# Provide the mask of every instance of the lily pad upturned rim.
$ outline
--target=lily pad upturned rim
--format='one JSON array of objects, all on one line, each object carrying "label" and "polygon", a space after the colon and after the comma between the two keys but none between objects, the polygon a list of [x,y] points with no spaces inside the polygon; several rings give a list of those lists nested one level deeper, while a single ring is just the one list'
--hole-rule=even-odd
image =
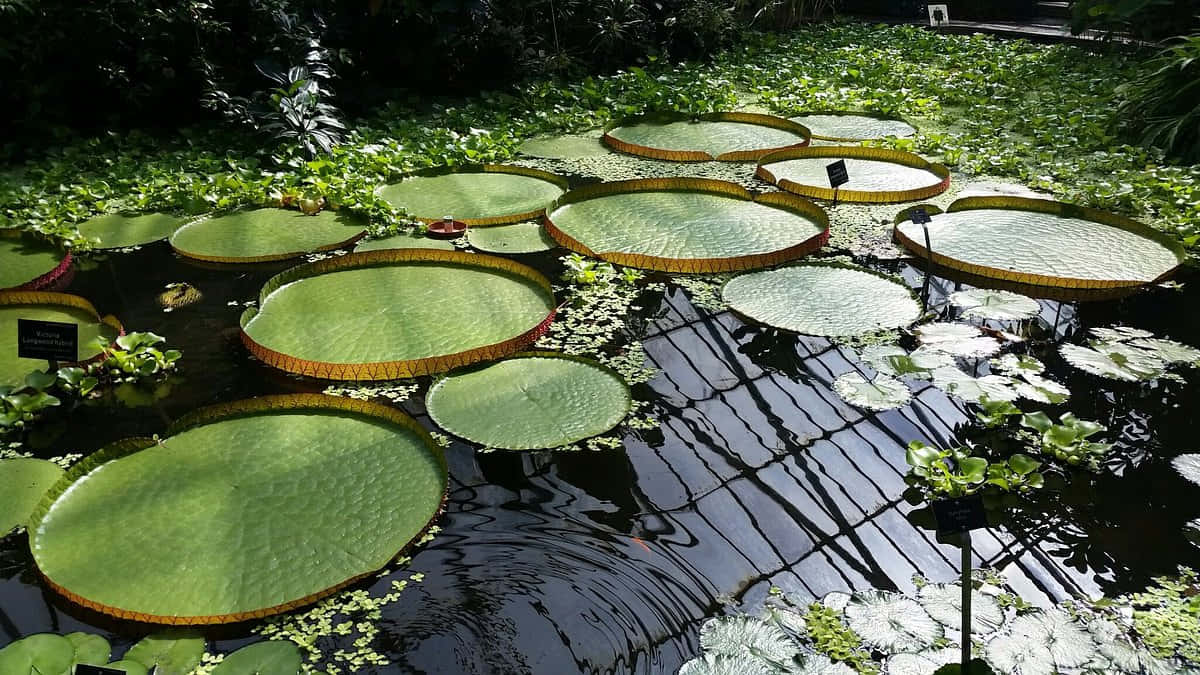
[{"label": "lily pad upturned rim", "polygon": [[[72,267],[73,257],[70,251],[63,251],[63,258],[54,268],[32,279],[15,286],[0,290],[8,291],[15,290],[40,290],[52,285],[60,279]],[[37,233],[17,228],[0,228],[0,238],[9,239],[24,239],[45,244],[52,247],[57,245],[53,240]]]},{"label": "lily pad upturned rim", "polygon": [[[913,128],[915,133],[918,127],[909,120],[897,115],[891,115],[867,111],[851,110],[806,110],[787,118],[793,122],[795,117],[816,116],[835,116],[868,117],[881,120],[902,122]],[[869,138],[858,138],[826,136],[813,132],[811,136],[812,140],[855,143],[870,140],[875,140],[875,137]]]},{"label": "lily pad upturned rim", "polygon": [[[168,427],[167,436],[175,435],[191,428],[227,419],[265,412],[315,410],[349,413],[384,421],[410,430],[420,439],[437,463],[444,478],[444,487],[439,507],[427,523],[396,555],[402,555],[423,538],[444,510],[449,488],[447,463],[444,453],[424,428],[410,416],[395,408],[374,402],[321,394],[285,394],[266,396],[213,405],[192,412],[178,419]],[[167,625],[207,625],[232,623],[271,616],[313,603],[379,571],[371,570],[342,581],[317,593],[270,607],[224,615],[178,616],[159,616],[112,607],[87,599],[61,586],[43,573],[39,567],[39,575],[52,590],[78,605],[120,619]],[[46,494],[29,519],[30,547],[32,552],[40,525],[56,500],[81,478],[107,462],[122,458],[156,445],[155,439],[134,437],[118,441],[102,448],[72,467]]]},{"label": "lily pad upturned rim", "polygon": [[[27,305],[47,305],[67,307],[81,310],[95,318],[96,322],[107,325],[113,329],[119,337],[126,333],[120,321],[114,315],[107,315],[101,316],[92,304],[86,299],[77,295],[57,292],[26,290],[2,290],[0,294],[0,307]],[[60,365],[86,365],[103,359],[104,353],[102,352],[92,357],[81,361],[67,362],[60,362]]]},{"label": "lily pad upturned rim", "polygon": [[[772,153],[761,158],[756,169],[756,176],[789,192],[807,197],[832,200],[836,197],[841,202],[886,203],[913,201],[930,198],[946,191],[950,184],[950,171],[945,165],[928,161],[914,153],[886,148],[859,146],[822,146],[791,149]],[[846,159],[858,159],[893,163],[930,172],[941,179],[938,183],[924,187],[905,190],[883,190],[879,191],[844,189],[835,190],[828,187],[798,183],[787,179],[779,179],[767,168],[770,164],[788,160],[813,158]]]},{"label": "lily pad upturned rim", "polygon": [[[893,234],[894,240],[915,255],[939,268],[951,270],[982,279],[993,280],[1015,284],[1010,289],[1020,292],[1041,287],[1043,291],[1024,292],[1035,297],[1057,297],[1044,294],[1044,288],[1065,290],[1061,299],[1103,299],[1120,296],[1145,285],[1161,282],[1171,276],[1186,259],[1187,255],[1180,244],[1169,236],[1143,223],[1113,213],[1058,201],[1010,196],[979,196],[958,199],[949,205],[945,213],[983,209],[1004,209],[1035,212],[1086,220],[1123,230],[1152,240],[1168,249],[1176,257],[1177,265],[1150,282],[1131,280],[1084,279],[1018,272],[968,262],[927,250],[923,238],[910,239],[898,227],[911,219],[912,206],[897,215]],[[929,209],[931,216],[942,212]],[[1089,298],[1089,292],[1100,291]],[[1081,295],[1072,296],[1077,290]]]},{"label": "lily pad upturned rim", "polygon": [[[627,154],[661,160],[680,162],[724,161],[753,161],[774,152],[808,146],[812,137],[810,130],[802,124],[778,116],[759,113],[735,112],[716,112],[696,116],[674,113],[653,113],[619,119],[605,126],[601,141],[610,148]],[[658,148],[633,143],[616,138],[610,132],[617,128],[634,124],[665,124],[682,121],[732,122],[764,126],[796,133],[804,137],[802,142],[784,146],[727,152],[714,156],[707,152],[695,150],[674,150]]]},{"label": "lily pad upturned rim", "polygon": [[[563,247],[581,254],[624,266],[664,272],[706,274],[764,268],[801,258],[823,247],[829,240],[829,216],[823,209],[809,200],[781,192],[772,192],[755,195],[739,185],[726,181],[698,178],[643,178],[588,185],[569,191],[549,206],[542,221],[549,235]],[[695,192],[735,198],[790,211],[816,222],[822,229],[820,233],[799,244],[772,252],[717,258],[670,258],[622,252],[596,252],[558,228],[550,216],[560,206],[610,195],[640,192]]]},{"label": "lily pad upturned rim", "polygon": [[[216,256],[185,250],[176,245],[175,238],[179,233],[213,219],[266,210],[276,210],[295,215],[302,214],[298,210],[269,206],[261,206],[249,205],[223,212],[207,214],[193,219],[180,226],[168,239],[173,250],[184,258],[208,263],[231,264],[248,264],[281,261],[300,257],[311,253],[335,250],[350,246],[367,235],[368,230],[364,219],[361,231],[347,239],[322,245],[309,250],[293,251],[251,256]],[[346,212],[342,214],[352,218],[358,217]]]},{"label": "lily pad upturned rim", "polygon": [[[493,164],[476,164],[453,167],[438,167],[407,173],[400,177],[400,183],[413,177],[430,177],[466,173],[501,173],[538,179],[552,183],[564,191],[569,190],[569,183],[567,179],[551,172],[522,166]],[[521,213],[507,214],[483,218],[455,218],[471,227],[483,227],[516,223],[537,218],[543,216],[549,207],[545,207]],[[411,219],[427,224],[443,220],[441,216],[422,217],[410,214]]]},{"label": "lily pad upturned rim", "polygon": [[[526,332],[501,342],[452,354],[415,359],[362,363],[341,363],[314,361],[295,357],[269,348],[257,342],[247,334],[245,327],[258,311],[257,307],[248,307],[240,318],[240,333],[242,342],[253,355],[272,367],[288,372],[319,379],[364,381],[401,379],[434,374],[512,354],[532,344],[548,330],[557,313],[556,307],[538,324]],[[343,255],[300,265],[284,271],[268,280],[260,291],[258,306],[262,307],[269,296],[286,284],[305,278],[351,269],[384,266],[407,263],[440,262],[487,268],[518,276],[534,283],[553,301],[554,297],[551,282],[537,270],[509,259],[485,254],[431,249],[385,249]]]}]

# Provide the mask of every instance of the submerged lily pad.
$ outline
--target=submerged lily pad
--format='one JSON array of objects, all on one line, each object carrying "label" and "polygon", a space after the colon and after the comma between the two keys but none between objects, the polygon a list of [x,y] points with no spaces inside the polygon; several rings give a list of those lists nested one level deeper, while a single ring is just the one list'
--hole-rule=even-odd
[{"label": "submerged lily pad", "polygon": [[918,602],[901,594],[875,590],[855,592],[846,607],[845,614],[848,626],[861,636],[866,644],[885,653],[893,653],[905,651],[917,651],[927,648],[944,635],[944,630],[925,610]]},{"label": "submerged lily pad", "polygon": [[808,131],[801,125],[775,116],[747,113],[717,113],[690,119],[679,119],[654,116],[626,120],[603,135],[603,142],[614,149],[631,154],[672,161],[695,161],[718,160],[741,161],[755,159],[775,150],[806,145],[809,141]]},{"label": "submerged lily pad", "polygon": [[447,215],[470,225],[512,223],[530,219],[541,214],[545,208],[565,191],[566,184],[563,179],[545,172],[517,167],[486,166],[479,169],[434,176],[413,176],[383,188],[379,193],[382,198],[396,207],[403,208],[411,217],[426,221],[440,220]]},{"label": "submerged lily pad", "polygon": [[449,240],[433,238],[421,235],[406,233],[360,241],[354,248],[354,252],[409,248],[433,249],[451,251],[456,249]]},{"label": "submerged lily pad", "polygon": [[950,294],[949,300],[952,304],[963,309],[962,317],[1000,320],[1023,320],[1037,316],[1040,312],[1040,305],[1035,299],[1012,292],[988,289],[971,289]]},{"label": "submerged lily pad", "polygon": [[77,324],[78,328],[78,340],[77,361],[85,361],[100,355],[102,350],[94,343],[98,337],[108,344],[118,335],[118,324],[111,318],[102,321],[90,303],[78,296],[56,293],[25,291],[0,292],[0,355],[0,386],[22,386],[26,375],[33,370],[47,370],[47,361],[19,358],[17,354],[17,341],[18,323],[19,319],[29,319]]},{"label": "submerged lily pad", "polygon": [[212,671],[212,675],[297,675],[300,671],[302,663],[302,654],[294,642],[283,640],[268,640],[246,646],[225,657]]},{"label": "submerged lily pad", "polygon": [[81,235],[94,242],[94,246],[99,249],[112,249],[143,245],[169,238],[186,220],[166,213],[153,213],[137,215],[111,213],[92,218],[79,224],[78,228]]},{"label": "submerged lily pad", "polygon": [[0,290],[20,288],[39,288],[53,281],[70,263],[70,256],[51,242],[14,230],[0,230]]},{"label": "submerged lily pad", "polygon": [[13,458],[0,461],[0,538],[16,527],[26,525],[29,518],[44,495],[64,473],[63,469],[53,462],[30,458]]},{"label": "submerged lily pad", "polygon": [[909,325],[920,316],[921,309],[909,288],[858,267],[824,264],[800,264],[774,270],[740,275],[728,282],[722,292],[724,301],[737,312],[767,325],[799,333],[822,336],[853,336]]},{"label": "submerged lily pad", "polygon": [[551,250],[558,245],[538,222],[528,222],[498,226],[469,228],[466,237],[472,247],[485,252],[514,254],[531,253]]},{"label": "submerged lily pad", "polygon": [[293,210],[273,208],[259,208],[239,211],[225,215],[197,220],[181,227],[170,238],[171,246],[182,256],[199,260],[224,263],[247,263],[271,261],[298,257],[307,253],[341,248],[354,242],[365,233],[364,221],[348,214],[326,210],[312,216]]},{"label": "submerged lily pad", "polygon": [[441,451],[414,420],[387,406],[340,397],[299,395],[266,397],[206,408],[173,424],[164,440],[132,439],[109,446],[75,466],[42,503],[30,523],[30,546],[36,563],[50,586],[81,605],[119,617],[159,623],[192,624],[232,622],[264,616],[307,604],[381,568],[422,533],[440,510],[447,483],[447,469]]},{"label": "submerged lily pad", "polygon": [[[805,196],[849,202],[880,203],[910,201],[931,197],[945,191],[949,185],[949,170],[941,165],[931,163],[914,154],[890,149],[853,146],[837,146],[794,149],[771,154],[761,159],[756,175],[787,191]],[[839,186],[835,192],[829,181],[827,165],[840,161],[845,161],[849,181]]]},{"label": "submerged lily pad", "polygon": [[533,157],[553,159],[572,159],[586,157],[593,157],[613,154],[610,150],[602,144],[599,132],[554,136],[542,136],[530,139],[522,143],[518,148],[519,153]]},{"label": "submerged lily pad", "polygon": [[872,380],[867,380],[858,372],[850,372],[837,377],[833,383],[833,390],[846,402],[859,407],[877,411],[884,411],[901,407],[911,401],[911,392],[904,383],[888,375],[880,373]]},{"label": "submerged lily pad", "polygon": [[814,139],[821,140],[852,142],[890,137],[907,137],[916,134],[916,128],[901,119],[892,119],[861,114],[845,113],[825,113],[796,116],[789,119],[809,128]]},{"label": "submerged lily pad", "polygon": [[427,410],[435,423],[455,435],[488,447],[519,450],[559,447],[610,431],[629,413],[631,402],[628,387],[617,373],[594,361],[549,353],[536,353],[510,358],[474,371],[447,376],[431,387],[426,399]]}]

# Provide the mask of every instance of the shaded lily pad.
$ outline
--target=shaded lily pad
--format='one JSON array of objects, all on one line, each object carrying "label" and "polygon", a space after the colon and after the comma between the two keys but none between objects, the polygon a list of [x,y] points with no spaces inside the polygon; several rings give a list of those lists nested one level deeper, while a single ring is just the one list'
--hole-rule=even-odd
[{"label": "shaded lily pad", "polygon": [[252,644],[242,648],[225,657],[212,671],[212,675],[296,675],[300,672],[302,661],[301,652],[295,643],[283,640],[269,640]]},{"label": "shaded lily pad", "polygon": [[198,632],[186,630],[173,630],[154,634],[144,637],[131,647],[122,658],[126,661],[139,664],[147,669],[156,668],[159,675],[188,675],[201,664],[206,644],[204,637]]},{"label": "shaded lily pad", "polygon": [[19,358],[17,354],[17,331],[19,318],[78,324],[78,362],[86,361],[100,355],[103,351],[95,344],[96,338],[103,338],[105,343],[111,342],[118,334],[121,326],[111,317],[100,318],[93,306],[81,297],[67,294],[30,291],[0,291],[0,353],[0,386],[19,386],[23,384],[25,376],[33,370],[46,370],[48,363],[43,360]]},{"label": "shaded lily pad", "polygon": [[1006,291],[987,289],[971,289],[950,294],[949,300],[953,305],[964,309],[962,316],[998,320],[1023,320],[1037,316],[1040,312],[1040,305],[1035,299],[1022,295]]},{"label": "shaded lily pad", "polygon": [[79,224],[78,228],[81,235],[93,242],[97,249],[112,249],[143,245],[169,238],[186,220],[166,213],[153,213],[137,215],[111,213],[92,218]]},{"label": "shaded lily pad", "polygon": [[743,161],[757,159],[765,154],[781,149],[808,145],[809,131],[801,125],[776,116],[748,113],[715,113],[692,118],[656,115],[624,120],[608,130],[601,139],[605,144],[621,152],[657,159],[673,161]]},{"label": "shaded lily pad", "polygon": [[111,653],[111,645],[105,638],[99,635],[80,632],[75,632],[64,635],[74,648],[73,662],[79,664],[102,665],[108,663]]},{"label": "shaded lily pad", "polygon": [[74,663],[75,647],[67,638],[56,634],[42,633],[28,636],[11,643],[0,650],[0,673],[7,675],[42,675],[46,674],[59,675],[70,672]]},{"label": "shaded lily pad", "polygon": [[797,116],[789,118],[809,128],[813,139],[818,140],[853,142],[890,137],[906,137],[914,135],[917,130],[910,124],[902,120],[855,113],[817,113]]},{"label": "shaded lily pad", "polygon": [[[896,150],[855,146],[832,146],[794,149],[770,154],[761,159],[757,171],[759,177],[787,191],[804,196],[848,202],[880,203],[912,201],[928,198],[944,192],[949,186],[949,169],[939,164],[931,163],[914,154]],[[835,161],[844,161],[850,181],[838,187],[836,194],[829,182],[827,166]]]},{"label": "shaded lily pad", "polygon": [[[72,468],[42,502],[30,523],[30,546],[37,565],[50,586],[77,603],[114,616],[148,622],[182,624],[223,623],[261,617],[307,604],[385,566],[397,553],[420,536],[440,510],[448,479],[443,453],[415,421],[391,407],[346,398],[316,395],[268,396],[204,409],[174,423],[163,440],[129,439],[109,446]],[[149,645],[144,650],[158,661],[178,646]],[[132,650],[125,657],[145,664],[150,659]]]},{"label": "shaded lily pad", "polygon": [[554,136],[541,136],[527,140],[518,147],[518,151],[523,154],[534,157],[553,159],[571,159],[585,157],[593,157],[611,154],[613,152],[602,144],[600,132],[585,133]]},{"label": "shaded lily pad", "polygon": [[911,392],[904,383],[888,375],[880,373],[871,380],[867,380],[858,372],[850,372],[837,377],[833,383],[833,389],[843,400],[852,405],[870,410],[883,411],[901,407],[911,401]]},{"label": "shaded lily pad", "polygon": [[508,254],[517,254],[538,252],[551,250],[558,245],[538,222],[529,222],[499,226],[469,228],[466,237],[472,247],[485,252]]},{"label": "shaded lily pad", "polygon": [[901,594],[875,590],[854,593],[845,610],[846,621],[849,627],[861,636],[865,644],[886,653],[921,650],[927,648],[944,635],[943,627],[935,621],[918,602]]},{"label": "shaded lily pad", "polygon": [[550,353],[535,353],[510,358],[474,371],[450,375],[434,384],[425,398],[428,411],[434,422],[451,433],[484,446],[517,450],[559,447],[610,431],[629,413],[631,402],[628,387],[616,372],[594,361]]},{"label": "shaded lily pad", "polygon": [[49,241],[17,230],[9,229],[0,229],[0,290],[23,288],[32,289],[41,288],[57,279],[70,266],[71,256]]},{"label": "shaded lily pad", "polygon": [[489,165],[479,168],[435,176],[413,176],[383,188],[379,193],[382,198],[396,207],[404,209],[411,217],[427,222],[439,220],[448,215],[469,225],[501,224],[518,222],[538,216],[567,189],[565,180],[546,172],[518,167]]},{"label": "shaded lily pad", "polygon": [[421,235],[404,233],[385,237],[363,240],[355,246],[354,251],[357,252],[406,248],[414,248],[431,249],[451,251],[456,249],[449,240],[433,238]]},{"label": "shaded lily pad", "polygon": [[909,325],[920,316],[921,309],[909,288],[859,267],[815,263],[795,265],[774,270],[740,275],[727,283],[722,291],[723,299],[734,310],[761,323],[799,333],[823,336],[852,336]]},{"label": "shaded lily pad", "polygon": [[188,258],[219,263],[248,263],[272,261],[298,257],[307,253],[343,248],[365,234],[365,223],[360,219],[346,213],[324,210],[312,216],[293,210],[273,208],[259,208],[239,211],[225,215],[197,220],[180,227],[170,238],[171,245],[177,253]]},{"label": "shaded lily pad", "polygon": [[0,538],[16,527],[26,525],[30,516],[47,491],[65,474],[64,470],[56,464],[45,460],[29,458],[0,459]]}]

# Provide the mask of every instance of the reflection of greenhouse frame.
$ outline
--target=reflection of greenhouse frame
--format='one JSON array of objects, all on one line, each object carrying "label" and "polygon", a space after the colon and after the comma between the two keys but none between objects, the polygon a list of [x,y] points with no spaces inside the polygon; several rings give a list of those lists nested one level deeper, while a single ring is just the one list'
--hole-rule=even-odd
[{"label": "reflection of greenhouse frame", "polygon": [[[693,116],[678,114],[652,114],[621,119],[606,126],[601,141],[610,148],[628,154],[662,160],[681,162],[720,161],[753,161],[773,152],[809,146],[812,133],[804,125],[777,116],[755,113],[733,112],[722,112]],[[707,152],[696,150],[675,150],[651,147],[621,140],[610,133],[617,128],[638,123],[653,124],[665,124],[682,121],[732,122],[763,126],[795,133],[803,137],[803,142],[776,147],[726,152],[715,157]]]},{"label": "reflection of greenhouse frame", "polygon": [[[400,183],[414,177],[430,177],[453,174],[468,173],[497,173],[521,176],[542,180],[553,184],[565,191],[570,188],[567,179],[546,171],[520,166],[485,164],[458,167],[449,171],[439,171],[435,173],[418,172],[402,176]],[[506,214],[481,218],[454,218],[472,227],[482,227],[517,223],[540,217],[545,213],[546,207],[514,214]],[[428,224],[442,220],[442,216],[420,216],[409,214],[412,219]]]},{"label": "reflection of greenhouse frame", "polygon": [[[557,312],[553,308],[544,319],[527,331],[498,343],[470,349],[458,353],[403,360],[363,363],[337,363],[306,360],[271,349],[257,342],[247,334],[245,327],[259,310],[252,306],[241,315],[241,340],[252,354],[270,366],[292,373],[328,380],[392,380],[434,374],[512,354],[532,344],[547,331]],[[549,281],[536,270],[511,260],[489,255],[431,249],[386,249],[337,256],[291,268],[269,279],[260,291],[259,307],[263,306],[269,296],[284,285],[301,279],[349,269],[386,266],[407,263],[445,263],[494,270],[530,281],[544,291],[552,306],[554,301],[553,290]]]},{"label": "reflection of greenhouse frame", "polygon": [[[308,250],[284,252],[262,255],[238,257],[234,256],[217,256],[193,252],[182,249],[175,243],[175,237],[186,229],[198,226],[207,221],[220,217],[227,217],[276,207],[250,207],[235,210],[224,214],[204,216],[190,221],[180,226],[168,239],[172,249],[182,257],[203,262],[226,264],[248,264],[279,261],[300,257],[309,253],[329,251],[343,248],[355,243],[367,234],[366,222],[362,223],[363,227],[358,233],[347,239],[326,244]],[[359,220],[356,216],[340,213],[341,217]],[[281,208],[276,210],[296,214],[300,212]]]},{"label": "reflection of greenhouse frame", "polygon": [[[660,178],[656,179],[637,179],[589,185],[570,191],[549,207],[543,221],[547,231],[559,244],[575,252],[624,266],[675,273],[713,273],[761,268],[800,258],[819,249],[827,243],[829,236],[829,219],[823,209],[808,200],[784,193],[776,192],[754,195],[739,185],[725,181],[697,178]],[[670,258],[623,252],[597,252],[559,229],[553,222],[551,214],[561,206],[603,196],[639,192],[695,192],[718,195],[766,205],[795,213],[816,222],[821,228],[821,232],[805,241],[789,247],[770,252],[717,258]]]},{"label": "reflection of greenhouse frame", "polygon": [[[319,394],[287,394],[266,396],[210,406],[189,413],[170,425],[167,432],[168,438],[191,428],[233,418],[273,412],[314,411],[363,417],[401,427],[414,434],[438,464],[443,483],[442,497],[439,506],[426,524],[396,555],[403,554],[424,537],[444,509],[448,484],[448,470],[444,454],[422,426],[408,415],[392,407],[373,402]],[[161,616],[108,606],[85,598],[58,584],[43,573],[42,577],[53,590],[78,605],[121,619],[160,624],[181,625],[206,625],[230,623],[266,617],[304,606],[330,595],[363,578],[375,574],[378,570],[369,570],[315,593],[270,607],[222,615],[176,616]],[[44,496],[29,519],[30,549],[36,554],[40,526],[54,502],[79,480],[102,465],[157,445],[154,439],[136,437],[121,440],[104,447],[72,467]]]},{"label": "reflection of greenhouse frame", "polygon": [[[1174,274],[1178,264],[1152,281],[1093,279],[1083,279],[1017,272],[968,262],[926,250],[924,239],[914,241],[902,233],[898,226],[910,219],[911,207],[897,214],[893,232],[895,241],[918,257],[933,263],[935,268],[950,271],[959,277],[968,275],[972,284],[987,287],[998,287],[1038,297],[1064,299],[1103,299],[1125,295],[1142,286],[1164,280]],[[946,209],[946,213],[983,209],[1003,209],[1034,212],[1086,220],[1117,228],[1151,240],[1170,250],[1180,265],[1188,256],[1179,244],[1167,235],[1147,225],[1122,216],[1099,210],[1056,201],[1009,196],[981,196],[958,199]],[[927,204],[926,209],[932,215],[942,211]]]},{"label": "reflection of greenhouse frame", "polygon": [[[52,285],[66,274],[71,268],[73,257],[69,251],[63,251],[63,257],[55,267],[39,276],[13,287],[1,290],[40,290]],[[14,228],[0,228],[0,239],[18,240],[23,239],[30,242],[45,244],[49,247],[55,246],[53,241],[25,230]]]},{"label": "reflection of greenhouse frame", "polygon": [[[98,312],[90,302],[84,298],[76,295],[56,292],[8,290],[10,291],[0,291],[0,307],[30,305],[47,305],[65,307],[80,310],[94,318],[97,323],[106,325],[113,329],[117,335],[124,335],[124,328],[118,319],[112,315],[100,316]],[[102,350],[98,355],[74,363],[81,365],[94,362],[105,357]]]},{"label": "reflection of greenhouse frame", "polygon": [[[816,116],[866,117],[880,120],[901,122],[916,130],[916,126],[902,117],[862,111],[830,110],[813,110],[801,113],[793,117]],[[846,143],[857,143],[886,137],[875,137],[859,138],[828,136],[821,135],[813,132],[811,136],[812,140]]]},{"label": "reflection of greenhouse frame", "polygon": [[[825,146],[780,151],[763,157],[759,162],[756,172],[757,176],[787,191],[808,197],[847,202],[878,203],[904,202],[924,199],[943,193],[950,185],[950,171],[945,165],[930,162],[913,153],[883,148],[855,146]],[[789,160],[810,158],[857,159],[888,162],[927,171],[941,179],[938,183],[928,186],[906,190],[876,191],[845,189],[834,190],[828,187],[799,183],[786,179],[778,179],[768,168],[769,164]]]}]

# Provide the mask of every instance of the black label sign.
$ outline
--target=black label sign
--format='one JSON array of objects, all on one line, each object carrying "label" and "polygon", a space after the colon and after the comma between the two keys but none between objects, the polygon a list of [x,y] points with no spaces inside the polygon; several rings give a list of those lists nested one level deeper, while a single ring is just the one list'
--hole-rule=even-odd
[{"label": "black label sign", "polygon": [[960,533],[988,527],[986,514],[981,495],[971,495],[964,497],[939,500],[932,502],[932,507],[937,526],[938,533],[942,535]]},{"label": "black label sign", "polygon": [[76,664],[74,671],[74,675],[127,675],[125,670],[85,664]]},{"label": "black label sign", "polygon": [[927,211],[924,207],[913,207],[910,211],[910,220],[915,224],[926,224],[931,222],[931,219]]},{"label": "black label sign", "polygon": [[829,180],[831,187],[836,188],[843,184],[847,183],[849,180],[847,168],[844,160],[839,160],[826,166]]},{"label": "black label sign", "polygon": [[18,319],[18,357],[51,361],[73,362],[78,360],[78,324],[24,319]]}]

